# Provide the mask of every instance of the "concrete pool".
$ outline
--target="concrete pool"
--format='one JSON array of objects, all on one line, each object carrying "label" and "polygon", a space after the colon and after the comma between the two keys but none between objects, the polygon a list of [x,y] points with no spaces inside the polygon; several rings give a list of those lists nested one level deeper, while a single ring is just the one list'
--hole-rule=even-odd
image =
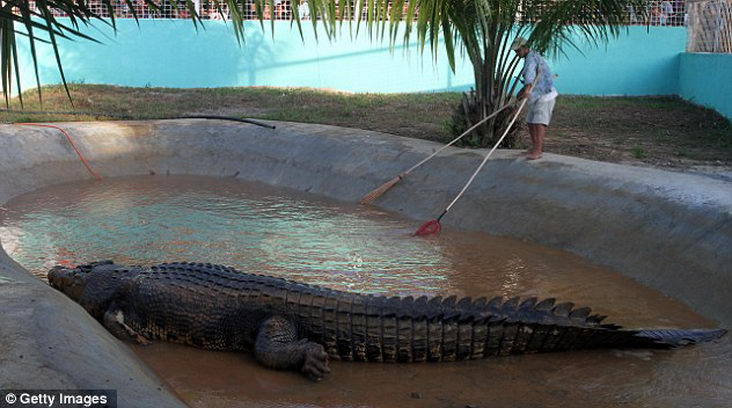
[{"label": "concrete pool", "polygon": [[[489,163],[474,187],[443,223],[449,228],[479,231],[529,241],[580,255],[594,264],[603,265],[673,297],[726,327],[730,325],[730,306],[724,300],[729,289],[732,193],[729,183],[702,177],[600,163],[550,155],[539,163],[527,163],[508,150]],[[275,131],[249,126],[191,120],[150,122],[65,124],[96,170],[104,176],[185,174],[234,177],[304,191],[349,202],[394,176],[437,147],[432,143],[355,130],[324,126],[281,123]],[[38,362],[80,388],[104,371],[113,387],[125,391],[134,389],[143,396],[173,406],[177,403],[147,368],[75,307],[53,292],[6,257],[1,269],[4,309],[20,311],[5,318],[14,336],[4,338],[13,350],[27,348],[23,360],[11,359],[0,368],[0,379],[16,384],[41,384],[42,373],[23,374],[22,367]],[[3,126],[0,198],[2,204],[24,192],[89,177],[56,130]],[[403,182],[377,203],[381,208],[407,215],[417,224],[436,215],[478,162],[478,153],[455,149]],[[30,339],[48,337],[47,330],[53,330],[76,342],[53,345],[55,352],[39,351],[40,345]],[[64,347],[88,363],[86,372],[72,372],[63,357]],[[160,372],[166,370],[151,359],[147,361]],[[27,325],[28,317],[47,324]],[[508,370],[511,363],[492,361]],[[65,318],[57,323],[59,310]],[[98,364],[105,358],[113,363]],[[69,324],[76,325],[71,336]]]}]

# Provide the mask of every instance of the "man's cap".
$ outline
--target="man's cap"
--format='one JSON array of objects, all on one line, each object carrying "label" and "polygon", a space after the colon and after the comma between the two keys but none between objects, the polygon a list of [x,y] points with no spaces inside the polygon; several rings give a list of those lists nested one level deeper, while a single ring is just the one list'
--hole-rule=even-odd
[{"label": "man's cap", "polygon": [[516,51],[520,48],[526,46],[527,46],[528,40],[522,37],[516,37],[512,43],[511,46],[511,50]]}]

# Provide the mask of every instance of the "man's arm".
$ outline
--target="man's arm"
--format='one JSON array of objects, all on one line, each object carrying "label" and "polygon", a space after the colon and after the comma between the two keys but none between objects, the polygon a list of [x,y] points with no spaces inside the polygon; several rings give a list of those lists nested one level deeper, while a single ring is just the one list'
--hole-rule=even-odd
[{"label": "man's arm", "polygon": [[527,97],[531,92],[533,88],[535,80],[537,79],[537,63],[536,58],[531,57],[527,56],[526,60],[523,74],[524,78],[524,86],[519,92],[517,96],[520,99]]}]

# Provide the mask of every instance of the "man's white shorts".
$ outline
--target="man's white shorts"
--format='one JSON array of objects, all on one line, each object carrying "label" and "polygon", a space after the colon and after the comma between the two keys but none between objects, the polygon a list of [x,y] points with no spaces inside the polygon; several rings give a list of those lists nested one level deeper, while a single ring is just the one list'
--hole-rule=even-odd
[{"label": "man's white shorts", "polygon": [[548,126],[551,120],[553,109],[555,104],[556,98],[552,98],[548,100],[541,100],[544,98],[539,98],[534,102],[528,103],[528,108],[527,123],[532,124],[542,124]]}]

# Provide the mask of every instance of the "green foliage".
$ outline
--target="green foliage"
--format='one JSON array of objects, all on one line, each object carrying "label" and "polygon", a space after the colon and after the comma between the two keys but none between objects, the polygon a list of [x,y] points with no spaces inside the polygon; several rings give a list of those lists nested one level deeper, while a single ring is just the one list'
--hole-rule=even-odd
[{"label": "green foliage", "polygon": [[645,150],[643,148],[639,147],[634,147],[632,150],[633,157],[640,160],[646,158],[647,154]]}]

